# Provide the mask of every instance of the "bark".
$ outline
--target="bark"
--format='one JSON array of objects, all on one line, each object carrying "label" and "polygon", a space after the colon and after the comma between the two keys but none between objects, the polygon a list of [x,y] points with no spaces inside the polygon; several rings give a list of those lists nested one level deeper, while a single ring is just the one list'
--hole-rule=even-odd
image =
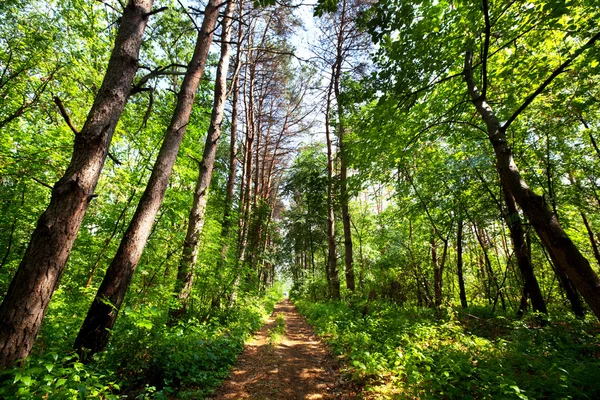
[{"label": "bark", "polygon": [[214,93],[214,100],[210,124],[205,142],[202,159],[200,163],[200,170],[194,193],[193,202],[188,221],[188,227],[184,243],[183,252],[179,265],[175,287],[179,307],[171,311],[171,319],[176,319],[187,311],[190,296],[193,284],[195,266],[196,266],[200,240],[205,220],[205,215],[208,197],[208,191],[212,178],[218,142],[222,132],[222,125],[227,94],[227,77],[230,60],[230,46],[232,18],[235,5],[235,0],[229,0],[223,17],[221,41],[221,54],[217,69]]},{"label": "bark", "polygon": [[[254,102],[255,78],[255,66],[254,64],[249,67],[249,76],[247,81],[248,89],[247,101],[245,101],[246,127],[246,134],[244,158],[244,169],[241,201],[240,232],[240,236],[238,246],[238,260],[243,266],[245,259],[246,245],[247,243],[250,219],[251,203],[250,199],[252,183],[253,157],[253,151],[255,135]],[[251,59],[250,53],[247,59]]]},{"label": "bark", "polygon": [[558,278],[559,286],[563,291],[569,303],[574,314],[579,317],[585,317],[585,310],[581,301],[580,297],[572,283],[567,276],[564,271],[556,267],[553,261],[544,247],[543,246],[543,251],[546,258],[555,273],[556,277]]},{"label": "bark", "polygon": [[153,2],[152,0],[130,0],[123,13],[115,43],[103,82],[81,132],[75,139],[71,162],[65,173],[53,188],[49,206],[39,219],[28,247],[0,308],[0,368],[11,365],[16,360],[28,356],[37,335],[51,297],[58,284],[89,203],[92,199],[99,175],[104,165],[110,143],[119,118],[127,101],[136,71],[142,38]]},{"label": "bark", "polygon": [[437,245],[436,241],[435,228],[431,241],[431,252],[432,262],[434,270],[434,303],[436,307],[440,307],[442,300],[442,286],[440,269],[438,261],[437,252]]},{"label": "bark", "polygon": [[332,299],[340,299],[340,286],[337,265],[335,229],[335,223],[333,191],[333,179],[334,175],[333,156],[332,137],[330,129],[330,125],[331,95],[333,83],[333,77],[332,77],[327,96],[325,123],[327,150],[328,187],[327,191],[328,213],[327,231],[328,239],[327,277],[329,288],[329,294]]},{"label": "bark", "polygon": [[440,261],[437,255],[437,245],[435,237],[438,235],[434,227],[431,245],[432,245],[432,260],[434,268],[434,302],[436,307],[440,307],[442,304],[443,295],[442,291],[443,281],[443,273],[447,254],[448,244],[448,240],[443,240],[444,244],[442,256]]},{"label": "bark", "polygon": [[[493,270],[491,261],[489,256],[488,251],[487,243],[485,242],[484,231],[482,228],[478,228],[476,224],[474,224],[474,229],[476,237],[480,246],[482,250],[483,254],[482,272],[484,276],[487,276],[487,293],[489,302],[494,304],[494,308],[499,297],[502,301],[504,310],[505,309],[504,302],[504,298],[499,284],[495,274]],[[492,298],[492,286],[496,287],[496,292],[493,300]]]},{"label": "bark", "polygon": [[532,306],[534,312],[541,312],[547,314],[547,308],[538,283],[533,270],[533,266],[531,260],[529,248],[525,239],[525,232],[517,208],[514,198],[507,190],[504,184],[502,186],[504,197],[507,208],[506,220],[508,225],[515,256],[516,257],[518,266],[524,281],[525,289],[526,293],[531,300]]},{"label": "bark", "polygon": [[355,279],[353,265],[353,248],[351,228],[351,220],[348,203],[349,202],[347,186],[347,168],[345,146],[344,140],[345,140],[346,129],[343,118],[343,111],[340,103],[341,79],[343,56],[344,37],[345,33],[347,18],[346,12],[347,2],[343,0],[342,3],[341,17],[336,47],[336,59],[334,67],[334,92],[337,104],[340,159],[340,198],[342,213],[343,230],[344,234],[346,287],[351,291],[355,291]]},{"label": "bark", "polygon": [[179,93],[176,107],[148,183],[132,219],[123,237],[118,250],[107,271],[103,281],[89,310],[77,337],[74,346],[84,358],[104,349],[107,344],[120,308],[151,231],[152,226],[163,199],[176,157],[188,123],[199,83],[203,73],[215,25],[218,18],[218,1],[210,0],[206,7],[202,26],[199,32],[194,53],[190,62]]},{"label": "bark", "polygon": [[[232,206],[235,188],[236,173],[237,167],[237,153],[236,149],[237,135],[238,102],[239,92],[239,80],[235,75],[233,85],[233,93],[232,120],[230,138],[230,145],[229,168],[226,195],[224,202],[223,223],[222,221],[220,237],[222,242],[221,249],[221,255],[217,262],[215,270],[220,272],[226,263],[229,246],[228,239],[232,224],[231,215]],[[222,292],[222,296],[230,289],[228,284]]]},{"label": "bark", "polygon": [[462,308],[467,308],[468,306],[466,295],[464,278],[463,273],[463,242],[462,244],[463,236],[463,221],[459,219],[458,223],[457,234],[457,270],[459,289],[459,295],[461,303]]},{"label": "bark", "polygon": [[[217,263],[216,269],[221,270],[227,258],[228,246],[227,240],[232,225],[231,216],[231,212],[234,195],[237,167],[237,149],[236,151],[237,139],[238,111],[239,95],[239,71],[241,63],[241,51],[239,48],[242,42],[242,34],[243,36],[242,24],[238,24],[238,30],[237,43],[238,49],[236,55],[235,67],[233,72],[232,91],[233,96],[232,101],[232,107],[229,151],[229,164],[226,194],[224,205],[223,219],[220,236],[222,241],[221,256]],[[240,16],[242,13],[240,0]]]},{"label": "bark", "polygon": [[[581,253],[563,229],[556,216],[551,210],[542,196],[537,195],[527,184],[522,177],[513,157],[506,135],[506,128],[533,99],[531,95],[526,101],[508,120],[502,127],[496,114],[476,87],[471,68],[472,56],[471,52],[467,52],[464,71],[469,94],[476,108],[486,125],[489,139],[494,149],[496,160],[496,166],[501,179],[501,183],[514,198],[536,231],[543,245],[547,250],[557,269],[563,271],[591,308],[596,316],[600,319],[600,280],[591,267],[589,262]],[[550,81],[546,80],[545,85]],[[557,75],[557,70],[553,75]],[[534,94],[539,93],[539,89]],[[542,85],[540,89],[546,86]]]}]

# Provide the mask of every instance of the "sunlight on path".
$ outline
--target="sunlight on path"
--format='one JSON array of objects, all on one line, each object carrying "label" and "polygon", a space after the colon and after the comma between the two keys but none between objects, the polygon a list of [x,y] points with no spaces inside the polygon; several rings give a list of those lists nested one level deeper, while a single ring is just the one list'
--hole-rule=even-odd
[{"label": "sunlight on path", "polygon": [[[253,399],[260,400],[271,399],[275,400],[300,399],[351,399],[357,396],[350,393],[343,379],[338,373],[336,360],[329,354],[324,346],[316,337],[311,328],[287,299],[277,305],[273,315],[257,335],[247,345],[228,378],[220,389],[208,399]],[[278,314],[282,314],[286,324],[285,334],[274,343],[269,343],[269,333],[275,326],[275,319]]]}]

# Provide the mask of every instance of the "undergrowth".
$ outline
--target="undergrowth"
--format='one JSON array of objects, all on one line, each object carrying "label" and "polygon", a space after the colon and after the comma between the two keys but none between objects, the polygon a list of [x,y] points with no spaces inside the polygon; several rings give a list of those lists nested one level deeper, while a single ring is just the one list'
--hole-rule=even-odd
[{"label": "undergrowth", "polygon": [[600,333],[597,322],[572,319],[553,320],[541,327],[534,319],[517,320],[504,317],[487,317],[457,312],[449,308],[437,314],[431,309],[404,307],[383,303],[371,303],[317,302],[300,300],[296,303],[301,313],[305,315],[336,353],[344,359],[347,372],[370,391],[377,392],[384,398],[459,399],[543,399],[600,399]]},{"label": "undergrowth", "polygon": [[75,353],[43,352],[27,359],[23,364],[4,371],[0,376],[0,398],[13,399],[88,399],[116,399],[124,397],[138,399],[165,399],[170,398],[201,399],[221,382],[226,376],[249,335],[260,327],[268,315],[272,313],[275,304],[281,297],[281,290],[273,290],[262,298],[246,296],[233,308],[215,315],[208,321],[202,322],[192,319],[172,327],[166,326],[166,314],[154,309],[142,309],[124,316],[124,320],[106,352],[96,355],[92,363],[82,364]]},{"label": "undergrowth", "polygon": [[281,313],[276,315],[275,324],[273,328],[269,330],[268,337],[268,345],[273,346],[279,343],[284,335],[285,335],[285,331],[286,325],[284,316]]}]

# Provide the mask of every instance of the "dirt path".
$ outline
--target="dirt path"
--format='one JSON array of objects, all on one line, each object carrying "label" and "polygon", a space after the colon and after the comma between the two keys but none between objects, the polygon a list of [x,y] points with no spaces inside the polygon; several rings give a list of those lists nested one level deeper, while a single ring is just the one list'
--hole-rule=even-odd
[{"label": "dirt path", "polygon": [[[229,377],[218,391],[207,399],[252,399],[261,400],[330,399],[352,399],[357,397],[339,374],[337,362],[313,333],[312,329],[289,301],[286,300],[276,305],[274,313],[262,329],[247,346],[240,356]],[[275,344],[269,343],[269,333],[276,325],[275,321],[278,314],[283,314],[286,324],[285,334]]]}]

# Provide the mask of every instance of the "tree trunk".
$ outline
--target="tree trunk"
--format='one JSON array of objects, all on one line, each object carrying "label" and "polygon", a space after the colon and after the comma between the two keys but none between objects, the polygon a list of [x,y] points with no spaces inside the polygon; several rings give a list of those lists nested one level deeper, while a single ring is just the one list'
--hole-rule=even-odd
[{"label": "tree trunk", "polygon": [[504,184],[502,186],[504,197],[507,208],[507,212],[506,219],[514,249],[514,253],[517,260],[518,266],[524,281],[527,294],[531,300],[532,306],[534,312],[541,312],[547,314],[547,309],[537,280],[534,273],[530,256],[530,252],[525,239],[525,234],[514,198],[507,190]]},{"label": "tree trunk", "polygon": [[210,123],[203,151],[203,157],[200,163],[200,170],[194,193],[193,204],[189,214],[188,227],[184,243],[182,256],[179,265],[175,287],[179,307],[171,311],[171,319],[177,319],[187,311],[189,299],[193,284],[195,265],[196,267],[200,239],[205,220],[205,215],[208,196],[208,191],[212,177],[218,142],[221,135],[225,104],[227,95],[227,77],[230,59],[230,46],[232,18],[235,5],[235,0],[229,0],[223,17],[221,41],[221,54],[217,69],[214,93],[214,101]]},{"label": "tree trunk", "polygon": [[[224,204],[223,219],[220,236],[222,241],[221,252],[221,257],[217,263],[216,270],[221,270],[227,259],[228,245],[227,241],[232,224],[231,217],[231,212],[234,195],[237,167],[237,152],[236,148],[237,144],[238,110],[239,96],[239,71],[241,63],[241,49],[238,48],[241,45],[243,32],[241,23],[238,24],[237,49],[233,80],[231,85],[233,93],[230,135],[229,154],[229,164],[226,194]],[[239,7],[240,11],[239,15],[242,15],[242,6],[241,1]]]},{"label": "tree trunk", "polygon": [[[244,158],[244,169],[241,201],[240,230],[238,246],[238,262],[242,265],[244,264],[250,221],[251,203],[250,199],[252,183],[253,157],[253,151],[255,135],[254,101],[255,77],[255,65],[249,66],[249,78],[247,81],[248,89],[248,93],[244,102],[245,106],[246,122],[246,134]],[[252,56],[248,54],[248,60]]]},{"label": "tree trunk", "polygon": [[432,235],[431,244],[431,250],[432,262],[434,270],[434,305],[437,307],[441,306],[442,300],[442,276],[438,258],[437,255],[437,250],[436,235],[435,228]]},{"label": "tree trunk", "polygon": [[516,165],[505,134],[506,125],[502,127],[494,112],[475,85],[471,68],[472,58],[472,52],[467,52],[464,71],[469,93],[476,108],[486,125],[489,139],[494,149],[497,169],[502,183],[521,208],[536,231],[542,243],[547,250],[555,264],[556,268],[563,271],[582,295],[597,317],[600,318],[600,280],[591,267],[589,263],[562,228],[555,214],[551,211],[543,197],[531,190],[522,177]]},{"label": "tree trunk", "polygon": [[343,111],[340,102],[343,55],[344,36],[346,31],[346,14],[347,2],[342,0],[341,18],[340,23],[336,46],[336,60],[334,66],[334,92],[336,100],[338,118],[338,122],[340,169],[340,200],[342,212],[342,217],[344,237],[345,255],[345,269],[346,285],[349,290],[355,291],[355,279],[353,265],[353,248],[350,216],[348,202],[349,202],[347,186],[347,166],[344,139],[345,141],[346,128],[343,119]]},{"label": "tree trunk", "polygon": [[336,243],[335,232],[335,220],[333,194],[333,180],[334,174],[332,136],[330,130],[330,122],[331,98],[333,82],[333,75],[327,97],[325,124],[327,148],[328,188],[327,194],[328,210],[328,221],[327,225],[328,245],[327,276],[329,287],[329,294],[332,299],[340,299],[340,286],[337,265]]},{"label": "tree trunk", "polygon": [[77,337],[74,345],[84,358],[104,349],[107,344],[119,310],[147,241],[154,221],[163,199],[176,157],[188,123],[199,83],[202,76],[219,11],[218,7],[220,3],[216,0],[210,0],[205,10],[204,18],[192,59],[189,64],[179,93],[176,107],[146,188],[116,254],[107,271],[104,279],[90,308]]},{"label": "tree trunk", "polygon": [[461,303],[462,308],[467,308],[468,306],[466,295],[464,279],[463,272],[463,248],[462,244],[463,236],[463,223],[462,219],[458,221],[457,238],[457,270],[459,289],[459,295]]},{"label": "tree trunk", "polygon": [[0,308],[0,369],[29,354],[40,327],[51,297],[58,284],[89,203],[93,199],[95,187],[104,164],[115,128],[128,98],[138,66],[139,52],[145,27],[153,4],[153,0],[130,0],[123,13],[114,46],[103,82],[81,132],[76,136],[71,162],[64,175],[54,186],[49,206],[39,219],[28,247]]},{"label": "tree trunk", "polygon": [[574,314],[578,317],[585,317],[585,310],[581,301],[580,297],[572,283],[564,272],[564,271],[556,267],[553,261],[544,247],[542,247],[543,253],[554,272],[556,277],[558,278],[559,286],[563,291],[569,303]]}]

